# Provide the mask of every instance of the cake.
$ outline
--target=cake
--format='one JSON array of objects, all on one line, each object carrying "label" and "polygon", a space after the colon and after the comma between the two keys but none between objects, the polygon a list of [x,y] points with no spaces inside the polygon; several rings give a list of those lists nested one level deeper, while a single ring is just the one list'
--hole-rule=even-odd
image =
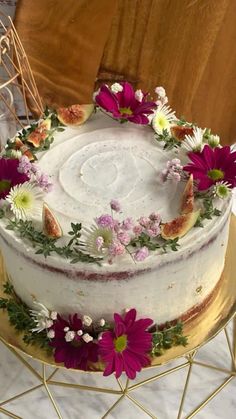
[{"label": "cake", "polygon": [[[48,111],[43,120],[23,131],[10,141],[0,162],[15,162],[18,176],[7,184],[1,167],[2,218],[0,222],[0,240],[6,271],[16,294],[29,309],[36,323],[35,332],[44,333],[52,343],[57,331],[55,324],[65,316],[63,331],[67,345],[75,340],[74,333],[68,335],[76,316],[85,319],[83,324],[91,330],[92,321],[102,328],[112,323],[114,313],[120,313],[118,320],[126,327],[128,321],[136,325],[136,314],[143,319],[152,319],[147,325],[177,324],[199,314],[210,301],[219,282],[223,269],[227,245],[231,207],[231,190],[236,184],[236,154],[228,147],[221,147],[217,136],[177,118],[167,105],[164,88],[157,88],[157,102],[149,101],[140,90],[135,92],[128,83],[114,84],[111,89],[104,85],[97,94],[95,100],[100,109],[84,123],[80,124],[90,112],[88,108],[80,106],[59,110],[57,114]],[[92,331],[83,342],[89,345],[94,338]],[[69,363],[65,366],[83,367],[80,362]],[[123,364],[123,369],[131,379],[135,377],[129,372]],[[116,332],[104,331],[104,339],[109,339],[107,334]],[[74,242],[68,248],[68,242],[73,236]],[[143,335],[145,341],[148,333],[146,329]],[[36,304],[41,307],[37,315]],[[32,164],[35,155],[39,159]]]}]

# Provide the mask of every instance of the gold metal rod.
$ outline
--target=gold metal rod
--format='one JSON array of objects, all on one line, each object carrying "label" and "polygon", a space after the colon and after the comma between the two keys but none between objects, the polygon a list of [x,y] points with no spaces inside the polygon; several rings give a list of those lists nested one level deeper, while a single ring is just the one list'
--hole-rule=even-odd
[{"label": "gold metal rod", "polygon": [[192,361],[189,365],[188,373],[187,374],[185,383],[181,400],[179,408],[178,413],[177,419],[180,419],[182,414],[184,403],[186,396],[189,383],[190,377],[192,370],[192,365],[193,367]]},{"label": "gold metal rod", "polygon": [[225,326],[224,330],[227,341],[228,347],[230,352],[232,363],[233,368],[235,371],[236,367],[235,362],[234,355],[231,345],[229,335],[226,327]]},{"label": "gold metal rod", "polygon": [[110,394],[115,394],[119,395],[123,393],[123,391],[119,390],[115,390],[107,388],[103,388],[88,386],[78,384],[74,384],[65,382],[53,381],[49,380],[51,381],[46,382],[50,385],[55,385],[65,387],[73,388],[83,390],[92,391]]},{"label": "gold metal rod", "polygon": [[235,377],[231,375],[231,376],[226,379],[228,380],[226,380],[212,393],[195,409],[187,416],[186,415],[185,419],[191,419],[203,408],[226,386],[226,385]]},{"label": "gold metal rod", "polygon": [[49,376],[46,381],[47,381],[47,382],[51,380],[54,375],[58,372],[59,368],[55,368],[55,369]]},{"label": "gold metal rod", "polygon": [[233,371],[226,369],[218,367],[211,365],[206,364],[198,361],[193,361],[193,364],[197,365],[211,369],[221,372],[231,375],[236,375],[236,372],[234,371]]},{"label": "gold metal rod", "polygon": [[120,379],[118,377],[116,380],[119,386],[121,391],[123,392],[124,390],[123,386]]},{"label": "gold metal rod", "polygon": [[109,409],[102,417],[101,419],[105,419],[109,414],[120,402],[124,397],[126,395],[122,394],[117,400]]},{"label": "gold metal rod", "polygon": [[0,408],[0,412],[1,412],[7,416],[14,419],[23,419],[22,417],[18,416],[11,412],[7,410]]},{"label": "gold metal rod", "polygon": [[0,85],[0,89],[4,88],[5,87],[6,87],[15,80],[18,76],[18,74],[15,75],[8,80],[4,83]]},{"label": "gold metal rod", "polygon": [[233,351],[234,361],[236,364],[236,314],[233,319]]},{"label": "gold metal rod", "polygon": [[38,389],[43,386],[43,383],[40,384],[27,390],[12,397],[0,403],[0,406],[3,406],[5,404],[12,402],[12,401],[21,397],[27,394],[28,394],[33,391]]},{"label": "gold metal rod", "polygon": [[130,380],[127,378],[125,387],[124,392],[127,393],[129,382]]},{"label": "gold metal rod", "polygon": [[127,399],[128,398],[137,406],[150,417],[153,419],[157,419],[157,417],[155,416],[147,409],[138,401],[134,398],[128,394],[126,394]]},{"label": "gold metal rod", "polygon": [[138,388],[143,385],[149,383],[158,379],[181,369],[184,368],[189,365],[189,362],[185,362],[185,363],[179,365],[168,370],[158,374],[154,376],[144,380],[140,382],[129,387],[129,392],[133,390]]},{"label": "gold metal rod", "polygon": [[9,345],[0,337],[1,342],[19,359],[32,373],[33,374],[41,381],[42,381],[42,377],[37,372],[18,352],[14,348]]},{"label": "gold metal rod", "polygon": [[46,365],[42,363],[42,365],[43,383],[49,398],[52,404],[59,419],[63,419],[59,409],[55,401],[49,388],[47,384],[46,377]]}]

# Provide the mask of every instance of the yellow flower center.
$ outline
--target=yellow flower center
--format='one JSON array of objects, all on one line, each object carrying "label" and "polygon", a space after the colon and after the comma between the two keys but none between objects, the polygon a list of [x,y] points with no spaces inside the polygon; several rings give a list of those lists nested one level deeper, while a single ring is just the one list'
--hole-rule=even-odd
[{"label": "yellow flower center", "polygon": [[23,191],[15,196],[14,200],[14,204],[17,208],[22,209],[26,209],[26,210],[31,208],[33,204],[33,198],[31,194],[25,191]]},{"label": "yellow flower center", "polygon": [[123,107],[125,108],[119,108],[119,110],[121,114],[132,115],[133,114],[132,110],[128,107],[129,108]]},{"label": "yellow flower center", "polygon": [[113,340],[116,352],[123,352],[124,348],[125,350],[127,346],[127,335],[121,335],[123,336],[119,336],[119,337]]},{"label": "yellow flower center", "polygon": [[211,169],[213,170],[209,170],[207,174],[209,178],[213,180],[214,181],[218,181],[224,178],[224,172],[222,170],[218,169]]}]

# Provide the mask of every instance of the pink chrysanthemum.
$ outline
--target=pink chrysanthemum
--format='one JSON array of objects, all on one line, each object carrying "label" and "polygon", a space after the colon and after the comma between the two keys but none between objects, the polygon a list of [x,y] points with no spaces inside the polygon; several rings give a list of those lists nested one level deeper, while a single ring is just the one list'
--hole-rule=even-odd
[{"label": "pink chrysanthemum", "polygon": [[113,331],[107,331],[103,333],[101,338],[99,341],[99,353],[106,366],[104,372],[104,376],[108,376],[114,372],[118,379],[124,370],[128,378],[133,379],[136,377],[136,372],[141,371],[142,367],[147,366],[150,362],[148,355],[147,355],[151,348],[152,342],[152,334],[146,330],[152,325],[153,321],[149,318],[136,320],[136,309],[132,309],[122,318],[119,314],[115,313],[114,316],[115,326]]},{"label": "pink chrysanthemum", "polygon": [[91,340],[83,339],[83,334],[84,334],[82,321],[76,313],[72,316],[70,315],[67,320],[58,315],[51,329],[56,333],[50,344],[54,348],[54,360],[59,363],[64,363],[65,367],[68,368],[87,370],[89,369],[89,362],[97,362],[98,358],[98,345]]},{"label": "pink chrysanthemum", "polygon": [[192,152],[188,153],[188,157],[190,158],[192,162],[184,167],[184,170],[188,172],[193,174],[193,178],[198,181],[198,190],[205,190],[209,188],[213,185],[219,182],[223,181],[228,183],[232,188],[236,186],[236,152],[231,152],[230,146],[218,147],[212,149],[209,145],[205,145],[203,150],[200,152]]},{"label": "pink chrysanthemum", "polygon": [[147,101],[147,95],[144,94],[141,100],[138,100],[135,95],[135,92],[132,86],[127,82],[121,83],[122,90],[114,92],[106,85],[102,85],[98,94],[96,95],[95,100],[98,105],[107,112],[111,113],[113,117],[122,120],[122,121],[127,120],[134,123],[139,124],[148,124],[149,120],[147,116],[153,113],[157,106],[155,102]]},{"label": "pink chrysanthemum", "polygon": [[4,199],[8,194],[11,188],[17,185],[22,184],[29,180],[29,178],[27,174],[18,172],[19,160],[17,159],[10,159],[0,158],[0,199]]}]

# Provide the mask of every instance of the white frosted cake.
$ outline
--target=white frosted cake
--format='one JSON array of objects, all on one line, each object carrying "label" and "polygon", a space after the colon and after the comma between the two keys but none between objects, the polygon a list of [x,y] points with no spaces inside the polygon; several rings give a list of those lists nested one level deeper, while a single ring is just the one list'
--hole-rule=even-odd
[{"label": "white frosted cake", "polygon": [[[163,102],[163,93],[159,90],[160,95],[151,125],[138,124],[133,121],[121,124],[100,111],[90,117],[83,125],[67,127],[61,132],[53,131],[54,140],[47,150],[35,147],[35,138],[30,133],[35,131],[35,127],[9,143],[7,153],[17,157],[37,151],[38,162],[33,164],[34,188],[38,188],[34,195],[36,206],[33,212],[17,207],[17,192],[8,194],[5,200],[16,218],[9,228],[9,219],[14,219],[7,208],[0,225],[1,246],[7,273],[16,293],[29,308],[34,309],[36,300],[50,311],[65,315],[79,313],[97,321],[101,319],[111,322],[115,312],[121,313],[128,309],[135,308],[140,316],[151,318],[156,325],[180,319],[185,320],[201,311],[211,298],[223,272],[228,236],[231,206],[230,189],[234,186],[235,173],[226,179],[222,167],[208,167],[206,174],[210,180],[208,187],[204,188],[204,179],[196,177],[197,169],[192,166],[198,164],[203,173],[203,151],[220,149],[217,136],[178,120]],[[72,230],[71,223],[75,226],[82,223],[81,236],[72,244],[73,254],[64,252],[72,235],[67,233]],[[34,237],[36,230],[56,244],[60,250],[47,252],[45,243]],[[50,116],[36,128],[36,134],[51,134],[52,130]],[[24,234],[22,226],[28,219],[33,226],[32,241],[28,233]],[[20,158],[20,173],[30,174],[26,167],[27,159]],[[48,174],[53,187],[49,188],[42,173]],[[43,195],[39,192],[40,186],[49,191]],[[205,156],[208,165],[210,157]],[[24,141],[30,135],[30,141]]]}]

